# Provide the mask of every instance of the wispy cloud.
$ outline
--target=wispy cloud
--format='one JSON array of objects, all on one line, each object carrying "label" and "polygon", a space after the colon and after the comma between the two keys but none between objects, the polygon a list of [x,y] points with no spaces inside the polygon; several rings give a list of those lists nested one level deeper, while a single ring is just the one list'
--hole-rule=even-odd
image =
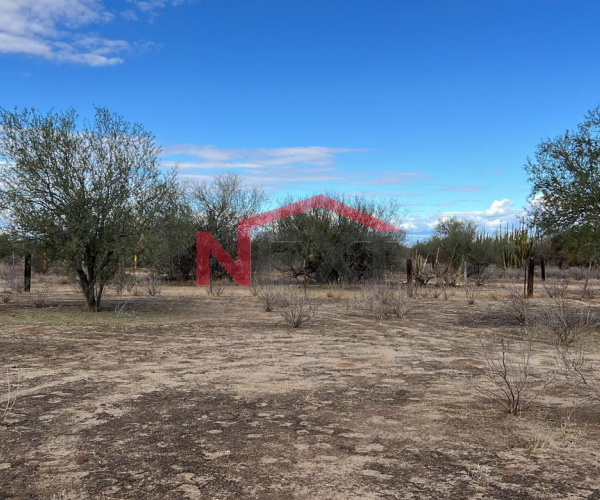
[{"label": "wispy cloud", "polygon": [[[233,170],[243,175],[246,180],[253,183],[260,183],[266,188],[275,190],[295,184],[327,184],[323,187],[340,189],[344,187],[348,189],[360,186],[369,186],[369,191],[378,186],[390,187],[395,185],[410,184],[419,179],[426,179],[426,175],[415,172],[400,172],[377,174],[365,171],[357,171],[342,167],[343,155],[368,153],[367,149],[314,146],[271,148],[234,148],[230,149],[190,144],[178,144],[165,147],[163,154],[163,164],[166,168],[177,166],[180,172],[187,177],[197,175],[201,177],[210,173],[214,174],[224,170]],[[418,196],[405,191],[386,195],[380,193],[372,194],[378,196],[401,197]]]},{"label": "wispy cloud", "polygon": [[338,148],[314,146],[303,147],[265,148],[246,149],[242,148],[234,149],[224,149],[211,146],[201,146],[185,144],[166,147],[163,152],[166,157],[187,157],[196,160],[188,163],[198,169],[261,168],[277,167],[292,165],[304,165],[325,166],[335,164],[337,155],[347,153],[359,153],[367,151],[359,148]]},{"label": "wispy cloud", "polygon": [[482,186],[453,186],[449,187],[441,188],[440,191],[451,192],[473,192],[480,191],[482,190]]},{"label": "wispy cloud", "polygon": [[359,191],[361,192],[350,193],[348,194],[354,195],[370,197],[396,198],[405,198],[420,197],[424,195],[422,193],[404,192],[389,192]]},{"label": "wispy cloud", "polygon": [[131,20],[138,20],[138,13],[145,15],[152,19],[157,15],[159,11],[167,7],[176,7],[188,3],[193,3],[199,0],[127,0],[127,3],[133,7],[124,11],[120,14],[126,19]]},{"label": "wispy cloud", "polygon": [[[103,37],[89,30],[91,26],[99,28],[114,20],[116,16],[106,8],[102,0],[0,0],[0,53],[23,54],[52,61],[82,64],[92,66],[111,66],[123,64],[125,55],[144,50],[153,45],[147,42],[133,41]],[[154,12],[169,5],[178,5],[182,2],[175,0],[167,1],[152,0],[147,2],[133,2],[136,9],[147,12]],[[132,8],[122,12],[122,16],[131,20],[137,19],[136,11]]]},{"label": "wispy cloud", "polygon": [[360,173],[359,178],[350,182],[350,184],[359,185],[379,185],[383,186],[405,184],[412,184],[417,181],[422,180],[429,179],[430,175],[418,172],[407,171],[403,172],[395,172],[391,173],[375,174],[372,172],[364,172]]}]

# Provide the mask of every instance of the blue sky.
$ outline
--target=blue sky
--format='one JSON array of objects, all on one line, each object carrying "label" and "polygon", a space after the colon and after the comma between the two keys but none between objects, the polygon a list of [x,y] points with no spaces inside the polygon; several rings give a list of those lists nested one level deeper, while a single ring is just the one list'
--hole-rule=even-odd
[{"label": "blue sky", "polygon": [[162,148],[165,167],[178,163],[181,176],[206,179],[221,171],[237,171],[252,183],[263,185],[275,201],[288,193],[302,197],[333,190],[349,193],[397,198],[409,211],[405,224],[410,236],[426,234],[438,218],[454,214],[473,218],[490,230],[522,213],[529,191],[523,165],[541,139],[558,135],[581,121],[586,111],[600,103],[600,1],[517,0],[343,0],[0,0],[0,107],[33,106],[41,110],[76,108],[82,116],[91,116],[94,104],[105,106],[154,132]]}]

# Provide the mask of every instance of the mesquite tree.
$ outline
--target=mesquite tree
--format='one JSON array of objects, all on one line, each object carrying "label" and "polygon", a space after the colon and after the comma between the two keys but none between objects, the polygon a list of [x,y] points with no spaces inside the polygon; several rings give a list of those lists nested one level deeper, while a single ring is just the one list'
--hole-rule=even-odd
[{"label": "mesquite tree", "polygon": [[579,256],[585,260],[596,261],[600,255],[600,105],[588,112],[583,122],[579,124],[576,130],[568,131],[556,138],[543,141],[538,145],[534,160],[530,158],[525,166],[531,185],[532,208],[530,212],[534,222],[549,236],[558,236],[578,249]]},{"label": "mesquite tree", "polygon": [[5,161],[0,167],[0,206],[13,229],[23,238],[51,245],[74,269],[85,298],[87,310],[99,312],[103,290],[125,260],[130,260],[142,234],[151,229],[156,214],[160,212],[163,200],[168,199],[174,186],[174,174],[161,175],[158,159],[159,150],[153,135],[137,124],[132,124],[103,108],[96,108],[94,121],[86,121],[79,127],[76,111],[40,113],[33,109],[10,112],[0,108],[0,154]]},{"label": "mesquite tree", "polygon": [[596,227],[600,225],[600,106],[589,111],[585,119],[575,131],[569,131],[555,138],[542,141],[538,146],[534,159],[529,158],[525,167],[532,185],[531,194],[534,200],[533,214],[538,224],[544,229],[555,233],[575,227],[584,226]]}]

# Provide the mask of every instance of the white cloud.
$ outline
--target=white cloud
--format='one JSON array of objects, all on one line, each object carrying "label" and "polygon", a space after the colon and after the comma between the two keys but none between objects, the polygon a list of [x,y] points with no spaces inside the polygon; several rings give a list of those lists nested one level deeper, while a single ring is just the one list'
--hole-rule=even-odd
[{"label": "white cloud", "polygon": [[507,198],[500,200],[494,200],[488,208],[482,210],[460,211],[445,211],[435,213],[429,216],[421,217],[408,217],[401,227],[407,231],[409,238],[414,240],[414,235],[424,238],[432,234],[435,226],[440,221],[452,217],[456,217],[463,220],[471,220],[475,222],[481,230],[493,232],[507,225],[518,225],[520,217],[524,215],[526,209],[521,209],[515,208],[515,202]]},{"label": "white cloud", "polygon": [[99,0],[4,0],[0,0],[0,52],[25,54],[43,57],[50,60],[79,63],[95,66],[105,66],[123,63],[123,59],[117,55],[131,49],[130,43],[122,40],[113,40],[95,36],[83,37],[76,32],[79,28],[93,24],[102,24],[110,21],[114,16],[107,11]]},{"label": "white cloud", "polygon": [[[156,16],[159,11],[167,7],[176,7],[188,3],[192,3],[198,0],[126,0],[130,4],[141,13],[146,15],[152,19]],[[135,15],[132,9],[129,10]]]},{"label": "white cloud", "polygon": [[[124,63],[123,55],[148,48],[150,44],[103,37],[87,31],[90,27],[101,27],[114,19],[115,15],[106,8],[102,0],[0,0],[0,53],[24,54],[54,61],[82,64],[93,66],[110,66]],[[185,0],[148,0],[130,2],[133,8],[127,9],[120,13],[121,17],[128,20],[138,20],[137,12],[152,14],[165,7],[181,5]]]},{"label": "white cloud", "polygon": [[505,215],[513,210],[514,201],[507,199],[500,200],[494,200],[488,209],[484,210],[481,214],[486,217],[495,216],[501,216]]}]

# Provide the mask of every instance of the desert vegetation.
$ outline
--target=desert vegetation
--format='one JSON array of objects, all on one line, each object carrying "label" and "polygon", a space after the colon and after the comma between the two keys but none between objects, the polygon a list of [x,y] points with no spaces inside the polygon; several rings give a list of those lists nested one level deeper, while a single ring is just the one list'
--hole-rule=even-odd
[{"label": "desert vegetation", "polygon": [[[224,174],[204,183],[179,182],[173,172],[160,171],[153,135],[100,107],[93,122],[80,127],[75,113],[2,112],[0,194],[3,223],[0,248],[0,495],[11,498],[593,498],[598,492],[599,393],[600,273],[597,264],[597,156],[584,157],[595,144],[599,113],[593,110],[576,134],[543,143],[527,167],[538,202],[522,225],[487,234],[469,220],[441,219],[430,239],[408,245],[402,232],[381,233],[319,207],[269,223],[252,234],[252,286],[236,287],[216,258],[211,263],[211,284],[202,291],[194,286],[197,231],[211,231],[233,259],[237,258],[237,221],[264,211],[270,202],[262,188],[245,184],[240,175]],[[368,215],[399,225],[405,212],[396,202],[328,193],[331,197]],[[576,157],[556,182],[566,154]],[[572,139],[588,149],[565,146]],[[572,166],[583,165],[587,177]]]}]

